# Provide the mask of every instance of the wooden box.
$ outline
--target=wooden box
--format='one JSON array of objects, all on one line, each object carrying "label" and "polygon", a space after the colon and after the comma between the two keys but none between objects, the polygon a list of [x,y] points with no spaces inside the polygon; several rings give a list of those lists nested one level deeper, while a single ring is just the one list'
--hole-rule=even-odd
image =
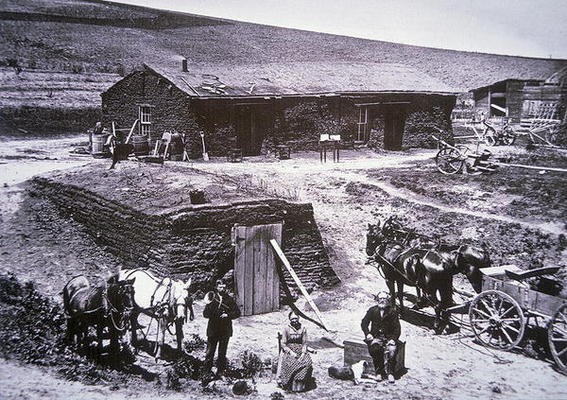
[{"label": "wooden box", "polygon": [[[375,374],[375,369],[372,358],[369,353],[366,343],[364,341],[355,339],[344,340],[344,364],[345,366],[354,364],[361,360],[364,360],[368,362],[367,367],[364,372],[371,374]],[[405,342],[401,341],[398,341],[394,374],[399,375],[405,371]]]}]

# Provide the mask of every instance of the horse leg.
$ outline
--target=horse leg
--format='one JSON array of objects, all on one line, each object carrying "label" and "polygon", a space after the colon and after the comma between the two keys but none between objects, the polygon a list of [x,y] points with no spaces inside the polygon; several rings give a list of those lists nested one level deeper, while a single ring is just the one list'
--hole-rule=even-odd
[{"label": "horse leg", "polygon": [[96,326],[97,344],[97,356],[100,361],[100,357],[101,359],[103,348],[103,332],[105,324],[104,323],[104,319],[102,319],[97,322]]},{"label": "horse leg", "polygon": [[419,286],[416,286],[416,295],[417,297],[416,302],[414,306],[414,309],[420,309],[424,307],[426,303],[423,292]]},{"label": "horse leg", "polygon": [[183,349],[182,344],[184,336],[183,329],[183,322],[184,322],[183,318],[176,318],[175,323],[176,329],[177,349],[178,353],[181,354],[183,353]]},{"label": "horse leg", "polygon": [[160,360],[162,349],[164,344],[165,336],[165,331],[167,322],[162,318],[160,317],[157,319],[158,323],[156,337],[156,342],[155,344],[156,348],[155,361],[157,362],[159,358]]},{"label": "horse leg", "polygon": [[453,305],[453,296],[452,277],[447,280],[443,286],[439,288],[440,298],[440,319],[443,323],[443,326],[440,328],[444,328],[449,322],[450,313],[446,310]]},{"label": "horse leg", "polygon": [[390,301],[392,306],[394,307],[396,306],[395,301],[396,303],[395,283],[395,280],[391,279],[386,279],[386,283],[389,291],[390,297]]},{"label": "horse leg", "polygon": [[138,321],[139,313],[133,312],[132,312],[130,316],[131,341],[131,344],[133,348],[134,353],[136,354],[138,353],[137,344],[137,336],[136,331],[138,327]]},{"label": "horse leg", "polygon": [[403,287],[404,289],[404,283],[401,281],[397,281],[398,297],[398,298],[400,305],[400,314],[402,314],[404,310],[403,300],[404,294]]}]

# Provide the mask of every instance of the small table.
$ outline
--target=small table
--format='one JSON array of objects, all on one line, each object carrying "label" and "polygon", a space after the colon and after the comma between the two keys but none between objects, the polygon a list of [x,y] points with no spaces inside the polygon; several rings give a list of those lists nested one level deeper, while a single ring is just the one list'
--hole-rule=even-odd
[{"label": "small table", "polygon": [[327,162],[327,151],[331,151],[333,156],[333,162],[340,162],[340,149],[338,145],[339,142],[335,141],[319,141],[320,159],[321,162]]}]

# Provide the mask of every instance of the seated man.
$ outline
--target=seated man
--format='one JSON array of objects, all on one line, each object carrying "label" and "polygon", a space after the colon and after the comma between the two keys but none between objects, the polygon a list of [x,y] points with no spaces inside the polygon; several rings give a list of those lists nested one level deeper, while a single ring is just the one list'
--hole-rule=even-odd
[{"label": "seated man", "polygon": [[389,383],[394,383],[394,365],[397,342],[401,331],[398,313],[396,309],[390,305],[390,295],[386,292],[380,292],[376,295],[377,305],[370,308],[362,320],[361,327],[365,335],[365,341],[374,364],[376,375],[378,380],[382,380],[387,377]]}]

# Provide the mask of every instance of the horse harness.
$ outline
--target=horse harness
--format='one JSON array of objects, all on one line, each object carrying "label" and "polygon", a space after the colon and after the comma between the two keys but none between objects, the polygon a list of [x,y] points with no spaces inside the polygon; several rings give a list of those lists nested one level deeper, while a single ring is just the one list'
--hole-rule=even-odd
[{"label": "horse harness", "polygon": [[[104,291],[103,297],[105,301],[111,307],[106,307],[106,305],[102,305],[92,310],[87,310],[73,316],[72,316],[65,310],[68,318],[75,318],[96,313],[104,309],[106,310],[105,316],[109,316],[114,328],[119,331],[124,331],[127,327],[125,323],[121,329],[114,319],[114,313],[119,313],[119,311],[112,303],[108,297],[108,293],[106,289]],[[94,289],[90,287],[84,287],[76,291],[69,299],[69,305],[76,295],[82,291]],[[127,312],[131,311],[131,308],[126,308],[123,310]]]}]

